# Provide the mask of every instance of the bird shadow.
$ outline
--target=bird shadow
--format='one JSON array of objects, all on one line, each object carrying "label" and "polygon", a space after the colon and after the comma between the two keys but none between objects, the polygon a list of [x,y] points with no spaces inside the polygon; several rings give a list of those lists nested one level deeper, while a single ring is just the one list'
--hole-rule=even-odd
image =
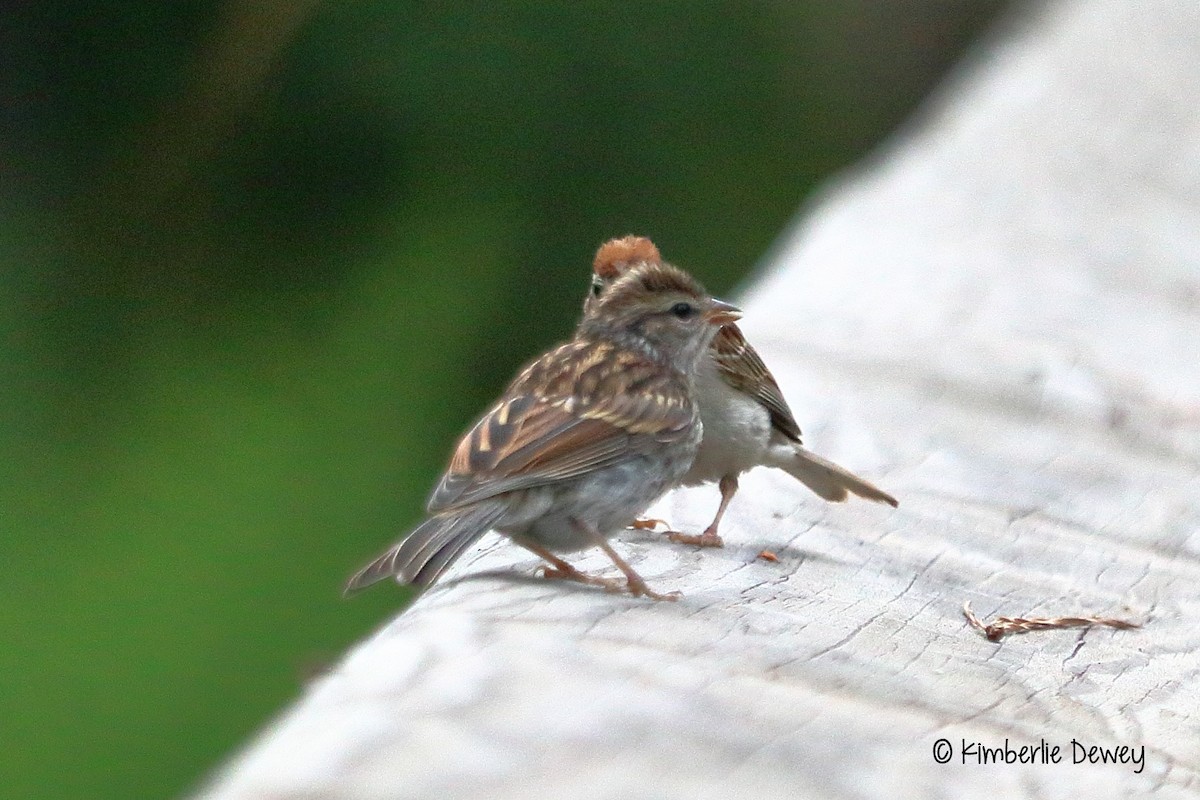
[{"label": "bird shadow", "polygon": [[803,548],[791,543],[774,545],[768,540],[747,541],[726,539],[724,546],[720,548],[702,547],[669,541],[666,537],[671,531],[654,531],[635,529],[627,529],[620,534],[622,540],[632,544],[650,544],[682,549],[701,556],[711,553],[714,558],[720,557],[747,562],[760,561],[765,564],[773,563],[768,559],[760,558],[759,553],[768,552],[773,554],[781,561],[801,564],[807,561],[820,562],[835,565],[847,565],[848,561],[820,551]]},{"label": "bird shadow", "polygon": [[483,570],[456,577],[447,581],[442,585],[449,586],[457,584],[488,580],[496,580],[507,583],[530,586],[547,586],[574,592],[593,593],[610,596],[622,596],[632,597],[628,592],[612,591],[600,586],[592,585],[568,579],[547,578],[537,574],[500,568]]}]

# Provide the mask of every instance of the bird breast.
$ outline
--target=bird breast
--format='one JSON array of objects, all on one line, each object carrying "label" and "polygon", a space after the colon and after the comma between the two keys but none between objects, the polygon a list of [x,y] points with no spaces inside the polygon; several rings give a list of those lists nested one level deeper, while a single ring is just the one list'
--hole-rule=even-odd
[{"label": "bird breast", "polygon": [[696,395],[703,431],[703,437],[694,462],[681,483],[686,486],[715,481],[728,474],[738,474],[762,463],[771,440],[772,429],[769,411],[752,396],[731,387],[721,376],[711,358],[706,358],[697,372]]}]

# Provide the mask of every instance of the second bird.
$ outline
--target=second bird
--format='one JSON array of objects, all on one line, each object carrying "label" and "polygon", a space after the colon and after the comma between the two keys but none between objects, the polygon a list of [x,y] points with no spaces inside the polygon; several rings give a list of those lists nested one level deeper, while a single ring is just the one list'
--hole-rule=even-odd
[{"label": "second bird", "polygon": [[[738,487],[738,475],[758,465],[783,469],[827,501],[841,502],[851,494],[896,507],[896,498],[802,446],[800,429],[775,379],[735,323],[722,327],[698,369],[696,393],[703,425],[703,440],[694,463],[680,484],[686,486],[716,481],[720,487],[721,501],[712,523],[701,535],[670,534],[673,541],[716,547],[723,545],[718,531],[721,520]],[[586,316],[603,298],[613,284],[630,270],[663,263],[658,249],[648,237],[628,236],[608,241],[599,248],[594,259],[592,284],[584,306]]]}]

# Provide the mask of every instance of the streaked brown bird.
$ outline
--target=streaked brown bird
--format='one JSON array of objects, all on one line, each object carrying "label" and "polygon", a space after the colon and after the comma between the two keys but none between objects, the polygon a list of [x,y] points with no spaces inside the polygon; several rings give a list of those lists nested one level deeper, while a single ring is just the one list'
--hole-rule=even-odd
[{"label": "streaked brown bird", "polygon": [[[683,487],[717,481],[722,496],[713,521],[701,535],[671,533],[672,540],[704,546],[722,546],[718,525],[737,490],[739,474],[759,465],[783,469],[827,501],[842,502],[851,494],[895,507],[899,504],[894,497],[841,467],[807,450],[801,443],[801,431],[773,375],[737,325],[731,322],[720,329],[698,369],[696,398],[703,424],[703,439],[693,465],[681,481]],[[594,257],[592,282],[584,306],[586,315],[593,312],[627,273],[663,263],[659,250],[650,239],[633,235],[604,242]]]},{"label": "streaked brown bird", "polygon": [[[673,599],[679,595],[653,592],[607,541],[683,477],[694,460],[701,438],[701,424],[693,398],[698,367],[718,329],[740,317],[738,309],[713,298],[687,273],[661,262],[644,262],[624,272],[586,312],[573,338],[524,367],[500,398],[461,439],[428,504],[429,519],[351,578],[346,591],[357,590],[389,577],[422,588],[430,586],[456,558],[488,530],[495,529],[548,562],[546,576],[595,584],[657,599]],[[624,583],[583,574],[555,554],[600,547],[624,574]]]}]

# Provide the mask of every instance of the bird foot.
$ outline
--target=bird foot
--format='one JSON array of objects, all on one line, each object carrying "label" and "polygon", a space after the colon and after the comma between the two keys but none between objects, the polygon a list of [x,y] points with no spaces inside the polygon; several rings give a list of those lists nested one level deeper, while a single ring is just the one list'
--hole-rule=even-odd
[{"label": "bird foot", "polygon": [[653,600],[668,601],[676,601],[682,596],[680,592],[659,593],[649,588],[641,578],[623,580],[616,578],[605,578],[584,573],[574,568],[564,569],[552,566],[545,566],[542,570],[542,576],[547,579],[554,580],[570,580],[587,585],[598,586],[609,592],[616,593],[627,591],[634,597],[643,596]]},{"label": "bird foot", "polygon": [[668,539],[673,542],[683,544],[688,544],[700,547],[722,548],[724,543],[722,538],[714,530],[710,529],[700,534],[688,534],[672,531],[668,533]]},{"label": "bird foot", "polygon": [[635,597],[644,596],[650,599],[658,601],[678,601],[682,596],[681,592],[677,591],[673,591],[665,593],[660,593],[650,589],[643,579],[639,577],[629,577],[626,582],[626,587],[631,595]]},{"label": "bird foot", "polygon": [[670,529],[669,525],[665,520],[648,518],[637,518],[628,528],[638,530],[656,530],[660,524],[665,528]]},{"label": "bird foot", "polygon": [[665,528],[664,532],[670,541],[677,543],[694,545],[700,547],[710,547],[719,548],[723,547],[723,539],[711,528],[700,534],[687,534],[671,529],[669,523],[661,519],[638,518],[628,528],[635,530],[656,530],[660,525]]},{"label": "bird foot", "polygon": [[587,585],[598,586],[609,592],[622,592],[626,587],[625,583],[618,579],[612,578],[605,578],[588,574],[571,567],[567,569],[551,566],[543,566],[542,571],[542,577],[549,580],[568,580]]}]

